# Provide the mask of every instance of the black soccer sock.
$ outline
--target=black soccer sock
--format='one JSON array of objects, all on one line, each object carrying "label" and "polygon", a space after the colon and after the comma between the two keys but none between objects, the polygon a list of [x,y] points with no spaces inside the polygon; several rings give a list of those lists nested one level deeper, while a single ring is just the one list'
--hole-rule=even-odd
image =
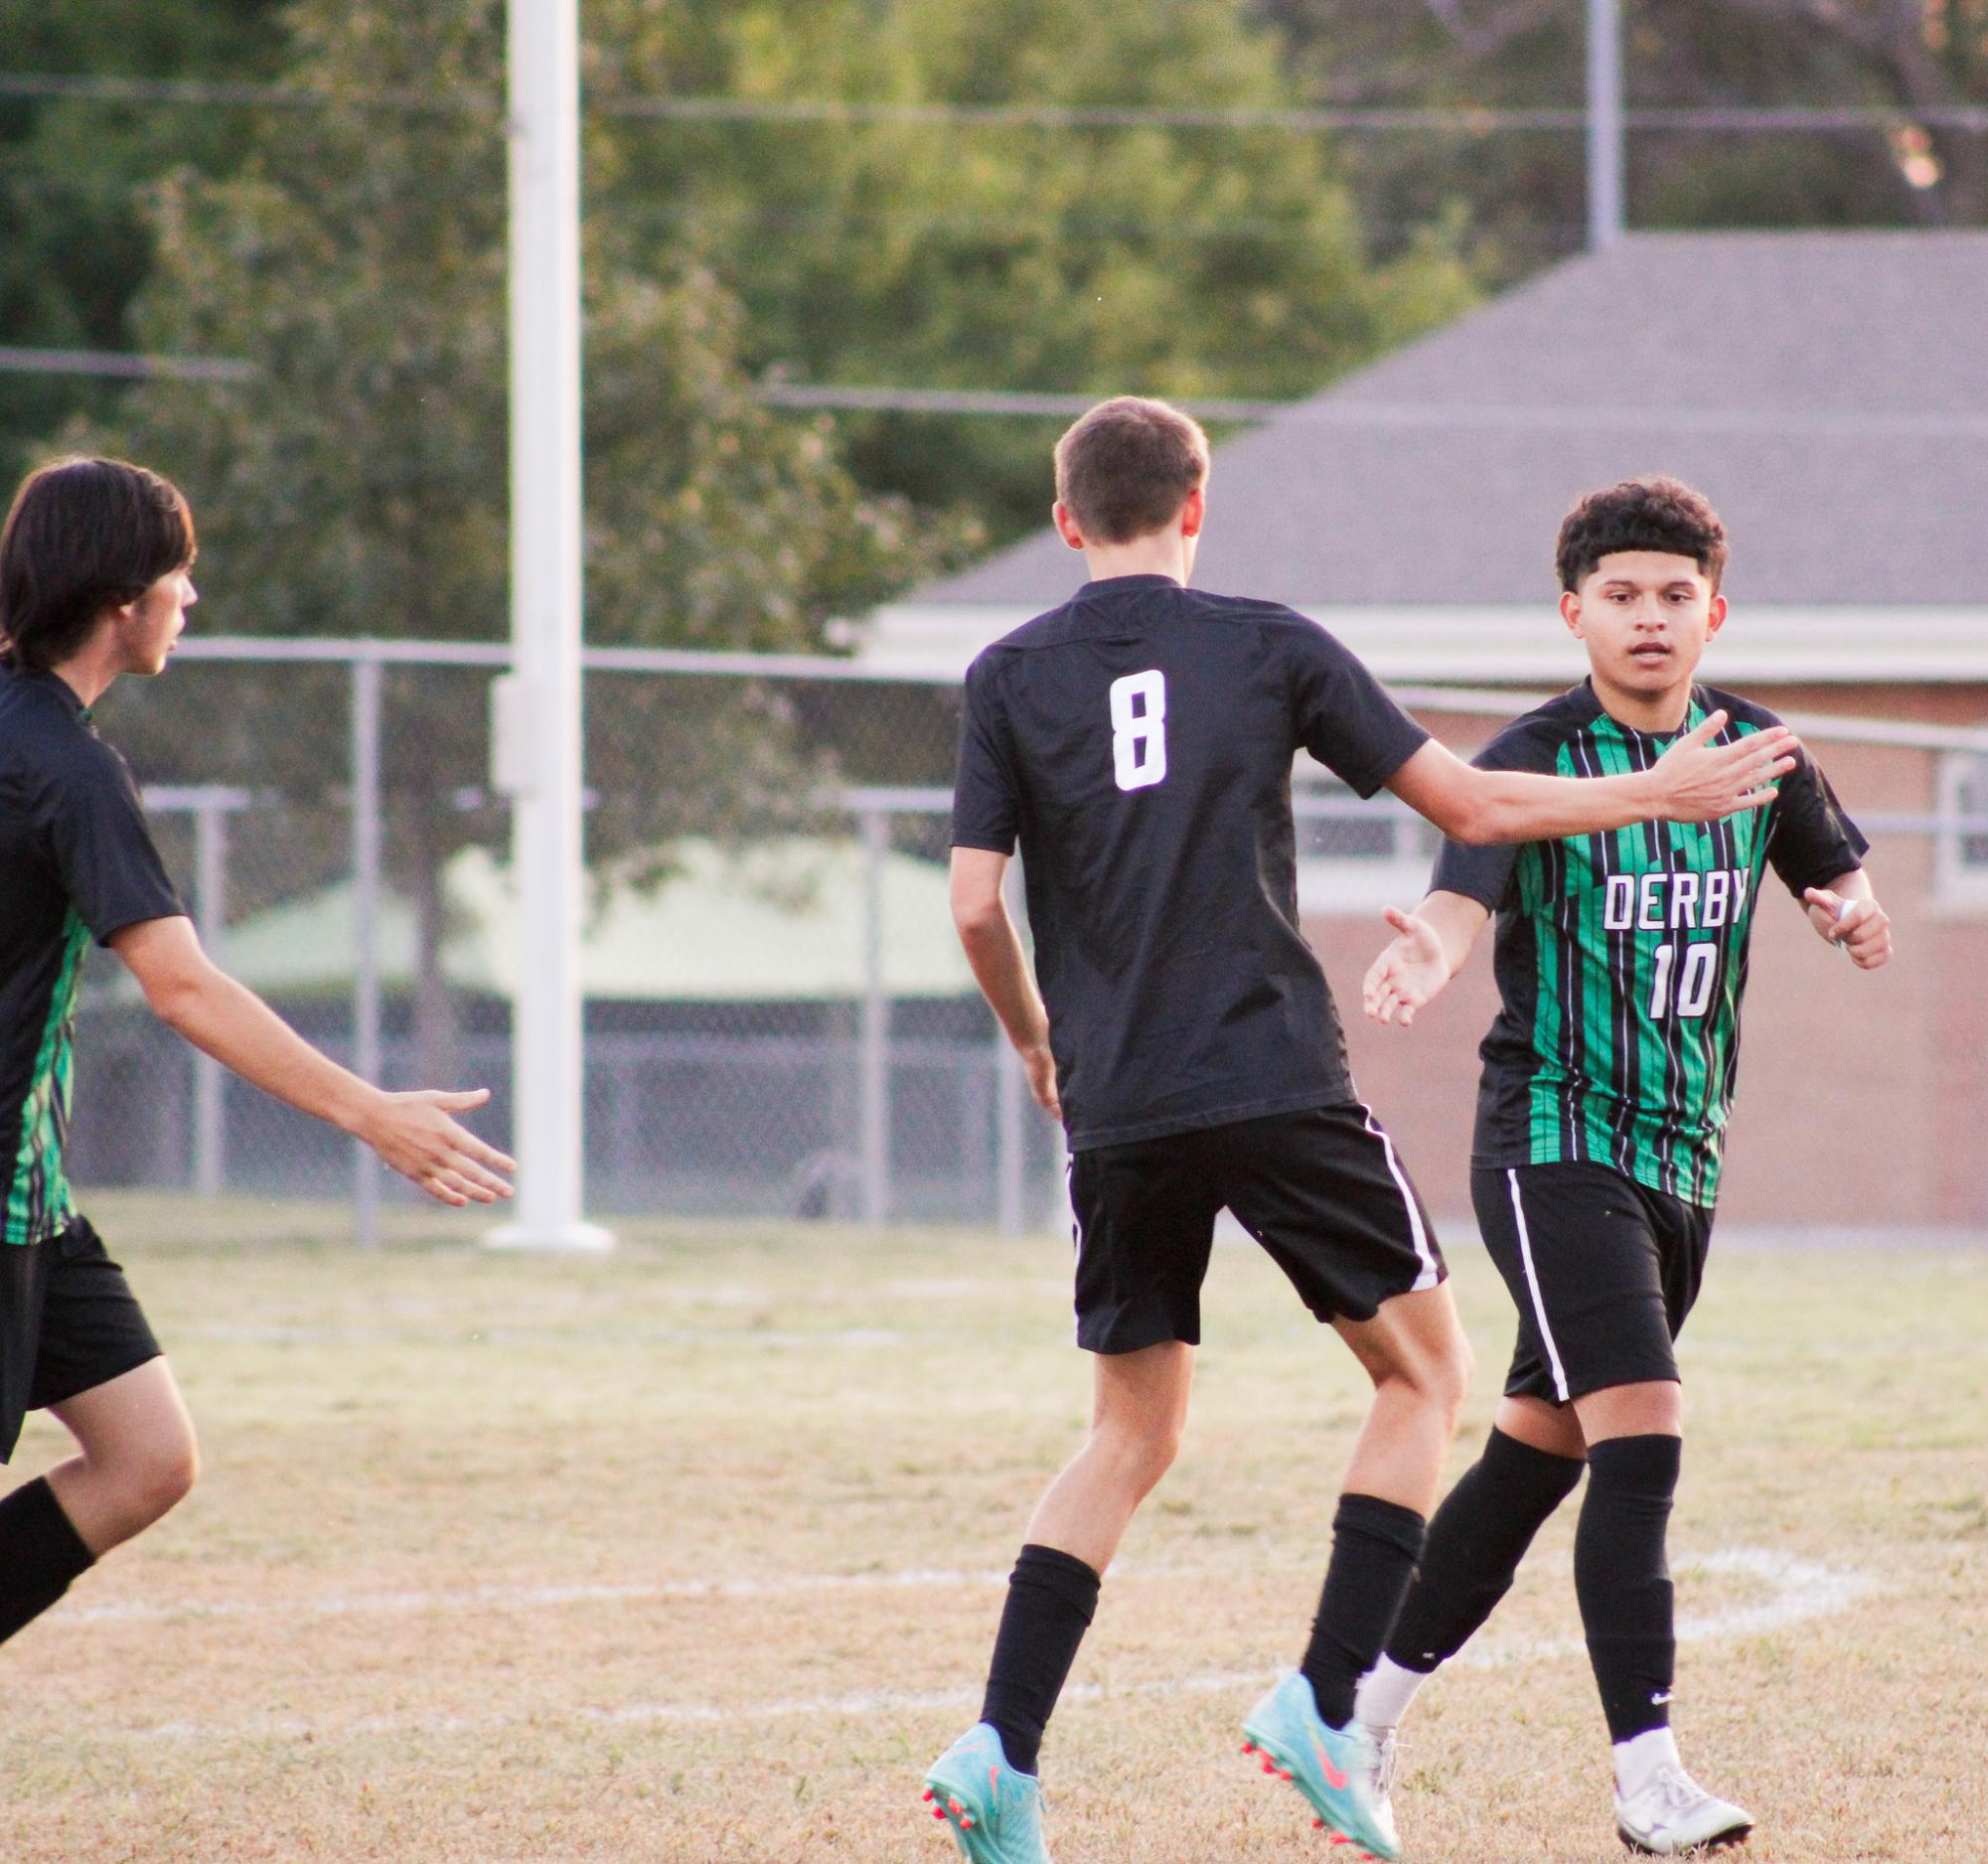
[{"label": "black soccer sock", "polygon": [[1342,1727],[1351,1719],[1358,1680],[1373,1664],[1387,1638],[1424,1544],[1427,1523],[1415,1510],[1365,1494],[1343,1493],[1334,1519],[1334,1544],[1307,1649],[1299,1667],[1310,1683],[1320,1716],[1330,1727]]},{"label": "black soccer sock", "polygon": [[1100,1575],[1077,1557],[1047,1546],[1026,1544],[1013,1569],[993,1657],[981,1719],[997,1730],[1008,1765],[1026,1774],[1036,1773],[1040,1741],[1084,1635],[1093,1620],[1101,1586]]},{"label": "black soccer sock", "polygon": [[0,1499],[0,1643],[5,1641],[61,1599],[73,1581],[93,1564],[94,1558],[74,1528],[46,1478],[36,1478]]},{"label": "black soccer sock", "polygon": [[1580,1481],[1584,1462],[1543,1452],[1493,1428],[1479,1461],[1458,1480],[1432,1519],[1418,1570],[1387,1643],[1387,1656],[1400,1667],[1427,1674],[1453,1655],[1478,1629],[1511,1586],[1518,1566],[1540,1527]]},{"label": "black soccer sock", "polygon": [[1607,1440],[1590,1447],[1590,1482],[1580,1515],[1575,1552],[1576,1587],[1589,1649],[1610,1735],[1615,1744],[1667,1725],[1675,1658],[1673,1592],[1665,1557],[1665,1536],[1681,1466],[1681,1440],[1671,1435],[1651,1434]]}]

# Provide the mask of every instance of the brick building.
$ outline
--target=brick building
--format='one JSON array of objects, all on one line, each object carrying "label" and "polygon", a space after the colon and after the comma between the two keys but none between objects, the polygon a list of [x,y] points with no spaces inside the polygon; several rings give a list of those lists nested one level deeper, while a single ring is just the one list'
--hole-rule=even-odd
[{"label": "brick building", "polygon": [[[1218,448],[1196,582],[1284,599],[1360,651],[1446,740],[1466,754],[1527,699],[1580,679],[1586,660],[1557,620],[1550,550],[1560,517],[1581,491],[1646,470],[1675,473],[1710,494],[1733,533],[1732,617],[1703,674],[1798,717],[1847,804],[1874,835],[1870,868],[1898,928],[1899,960],[1883,974],[1861,975],[1816,940],[1795,908],[1771,900],[1758,922],[1741,1093],[1723,1211],[1732,1224],[1868,1229],[1988,1226],[1988,233],[1634,235],[1606,253],[1575,259]],[[1462,1211],[1476,1048],[1494,1004],[1486,951],[1412,1030],[1350,1029],[1361,1090],[1389,1117],[1439,1213]],[[1300,794],[1315,798],[1301,894],[1308,929],[1344,1006],[1384,936],[1378,906],[1420,897],[1430,844],[1412,819],[1353,807],[1300,769]],[[980,646],[1068,594],[1082,570],[1047,531],[878,615],[865,653],[904,670],[960,672]]]}]

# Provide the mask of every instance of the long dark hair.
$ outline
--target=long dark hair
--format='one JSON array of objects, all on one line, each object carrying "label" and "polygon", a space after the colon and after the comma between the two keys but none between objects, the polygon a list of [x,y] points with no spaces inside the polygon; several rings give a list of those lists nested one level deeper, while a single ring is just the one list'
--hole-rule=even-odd
[{"label": "long dark hair", "polygon": [[179,489],[153,471],[111,458],[82,457],[57,461],[34,472],[20,486],[0,536],[0,660],[21,671],[41,671],[59,665],[78,651],[105,610],[134,600],[160,578],[191,564],[197,548],[192,514]]}]

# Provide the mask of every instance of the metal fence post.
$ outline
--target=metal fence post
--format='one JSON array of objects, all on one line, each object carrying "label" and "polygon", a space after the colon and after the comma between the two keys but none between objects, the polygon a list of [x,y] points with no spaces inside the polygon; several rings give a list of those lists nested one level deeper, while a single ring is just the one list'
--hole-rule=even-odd
[{"label": "metal fence post", "polygon": [[[351,747],[354,940],[354,1072],[378,1084],[382,1063],[379,918],[382,901],[381,873],[382,845],[381,747],[382,697],[382,664],[363,643],[351,664]],[[379,1163],[368,1146],[356,1142],[354,1160],[355,1238],[362,1248],[377,1248],[381,1239],[381,1186]]]},{"label": "metal fence post", "polygon": [[[195,811],[196,926],[202,946],[212,953],[217,948],[226,924],[229,795],[210,789],[201,794]],[[226,1177],[225,1069],[210,1055],[195,1051],[194,1181],[198,1194],[211,1197],[222,1194]]]},{"label": "metal fence post", "polygon": [[890,1206],[890,1150],[889,1002],[884,971],[883,879],[889,845],[888,817],[880,807],[864,807],[859,817],[863,869],[862,996],[859,1032],[859,1150],[862,1217],[865,1222],[879,1224],[888,1221]]}]

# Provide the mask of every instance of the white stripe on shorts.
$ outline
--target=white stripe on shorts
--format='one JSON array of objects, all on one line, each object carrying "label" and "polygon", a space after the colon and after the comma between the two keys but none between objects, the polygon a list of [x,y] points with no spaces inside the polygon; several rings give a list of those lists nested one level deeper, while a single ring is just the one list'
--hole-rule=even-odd
[{"label": "white stripe on shorts", "polygon": [[1419,1292],[1437,1286],[1441,1278],[1438,1263],[1430,1246],[1421,1211],[1411,1185],[1400,1165],[1390,1137],[1377,1121],[1371,1108],[1362,1103],[1361,1108],[1368,1131],[1380,1139],[1389,1170],[1401,1192],[1409,1221],[1413,1245],[1422,1266],[1411,1292]]},{"label": "white stripe on shorts", "polygon": [[1516,1170],[1509,1167],[1507,1172],[1512,1204],[1516,1220],[1522,1263],[1540,1335],[1546,1351],[1557,1397],[1564,1403],[1570,1396],[1564,1368],[1548,1322],[1542,1291],[1536,1273]]}]

